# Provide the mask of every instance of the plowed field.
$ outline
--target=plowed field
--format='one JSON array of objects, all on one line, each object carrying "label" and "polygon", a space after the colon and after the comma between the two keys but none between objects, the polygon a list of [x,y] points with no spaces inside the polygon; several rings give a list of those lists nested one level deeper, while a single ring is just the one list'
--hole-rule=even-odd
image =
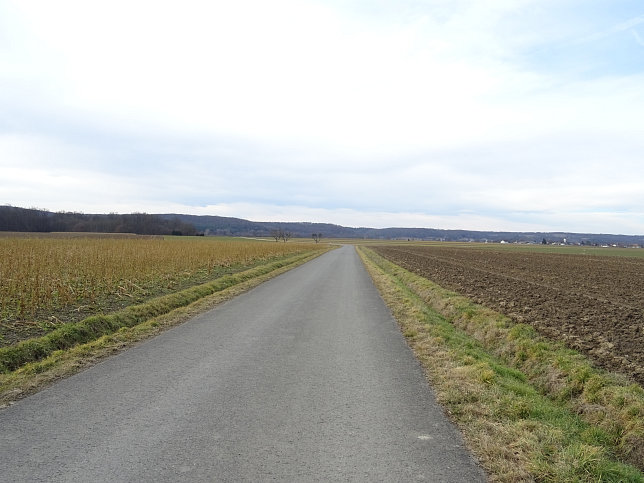
[{"label": "plowed field", "polygon": [[546,337],[564,342],[570,347],[585,353],[601,367],[624,374],[644,385],[644,258],[612,257],[528,252],[437,246],[372,246],[374,250],[391,261],[436,283],[507,315],[515,321],[530,324]]}]

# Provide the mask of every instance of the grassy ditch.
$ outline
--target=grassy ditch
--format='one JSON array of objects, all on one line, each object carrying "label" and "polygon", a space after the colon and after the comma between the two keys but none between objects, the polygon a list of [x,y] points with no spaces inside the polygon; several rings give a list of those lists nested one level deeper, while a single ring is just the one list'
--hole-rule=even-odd
[{"label": "grassy ditch", "polygon": [[[42,380],[56,379],[62,375],[56,366],[64,362],[68,367],[61,372],[66,373],[85,364],[81,359],[95,359],[95,351],[103,353],[139,340],[146,334],[153,335],[158,332],[160,327],[175,325],[185,320],[186,314],[193,315],[199,310],[207,308],[253,287],[266,280],[302,264],[324,252],[318,251],[297,254],[234,274],[224,276],[210,282],[151,300],[143,304],[131,306],[111,314],[91,316],[79,322],[65,324],[44,336],[23,341],[13,346],[0,348],[0,402],[6,402],[31,391]],[[32,377],[53,369],[54,377]]]},{"label": "grassy ditch", "polygon": [[494,481],[644,481],[644,391],[642,387],[596,369],[583,357],[560,344],[540,338],[531,327],[514,323],[507,318],[393,264],[368,249],[360,248],[359,252],[387,304],[391,309],[411,347],[423,365],[440,401],[452,418],[461,428],[470,446]]}]

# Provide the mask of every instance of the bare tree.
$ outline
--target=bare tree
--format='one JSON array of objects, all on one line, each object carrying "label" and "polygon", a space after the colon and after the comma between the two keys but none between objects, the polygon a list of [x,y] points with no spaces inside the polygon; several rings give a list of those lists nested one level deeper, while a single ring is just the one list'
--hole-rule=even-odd
[{"label": "bare tree", "polygon": [[279,229],[274,229],[271,231],[271,235],[275,240],[277,242],[281,239],[283,238],[283,231],[280,227]]},{"label": "bare tree", "polygon": [[284,241],[282,242],[286,242],[292,237],[292,233],[284,230],[284,229],[280,227],[281,228],[271,230],[271,235],[275,240],[277,242],[280,240]]},{"label": "bare tree", "polygon": [[322,237],[322,234],[320,233],[314,233],[313,232],[312,237],[316,243],[318,243]]}]

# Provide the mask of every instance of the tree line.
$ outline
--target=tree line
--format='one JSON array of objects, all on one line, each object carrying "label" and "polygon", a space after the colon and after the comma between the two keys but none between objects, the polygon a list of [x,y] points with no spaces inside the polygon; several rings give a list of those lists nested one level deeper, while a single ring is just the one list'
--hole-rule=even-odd
[{"label": "tree line", "polygon": [[145,235],[198,235],[197,230],[194,225],[182,221],[178,218],[164,218],[154,215],[143,213],[121,214],[88,214],[73,212],[53,212],[32,208],[28,209],[10,206],[0,206],[0,231],[33,232],[85,232],[108,233],[131,233]]}]

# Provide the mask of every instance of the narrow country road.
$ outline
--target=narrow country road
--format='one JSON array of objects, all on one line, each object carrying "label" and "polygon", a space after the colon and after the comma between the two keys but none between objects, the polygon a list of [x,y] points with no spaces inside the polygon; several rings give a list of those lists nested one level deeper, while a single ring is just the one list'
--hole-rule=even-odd
[{"label": "narrow country road", "polygon": [[0,411],[0,481],[73,481],[78,482],[151,481],[409,481],[466,482],[485,481],[485,476],[464,448],[458,431],[445,419],[418,365],[352,246],[346,246],[326,254],[192,320]]}]

